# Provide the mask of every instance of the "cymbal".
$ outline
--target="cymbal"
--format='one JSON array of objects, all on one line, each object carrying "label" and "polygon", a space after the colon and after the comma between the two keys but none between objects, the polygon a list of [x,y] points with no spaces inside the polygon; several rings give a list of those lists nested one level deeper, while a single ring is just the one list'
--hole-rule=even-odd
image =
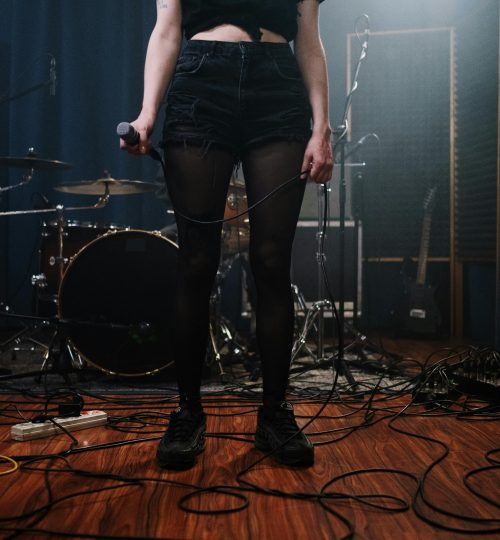
[{"label": "cymbal", "polygon": [[67,193],[87,195],[103,195],[106,189],[108,185],[109,195],[123,195],[136,194],[153,191],[157,190],[159,186],[154,183],[135,180],[119,180],[111,178],[101,178],[94,181],[86,181],[67,183],[54,186],[55,190]]},{"label": "cymbal", "polygon": [[41,158],[27,156],[23,157],[17,157],[5,156],[0,158],[0,164],[13,167],[18,167],[28,169],[46,170],[67,169],[72,168],[71,164],[56,160],[40,159]]}]

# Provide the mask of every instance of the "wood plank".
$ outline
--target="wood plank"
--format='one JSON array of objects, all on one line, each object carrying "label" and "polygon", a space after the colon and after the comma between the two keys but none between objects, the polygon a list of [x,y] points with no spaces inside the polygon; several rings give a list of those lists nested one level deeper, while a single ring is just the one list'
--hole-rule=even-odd
[{"label": "wood plank", "polygon": [[[378,409],[370,425],[353,431],[344,439],[342,428],[354,428],[364,422],[365,409],[346,394],[343,403],[331,403],[324,410],[328,417],[317,420],[307,429],[317,448],[315,465],[307,469],[289,469],[268,459],[257,465],[243,477],[263,489],[273,489],[287,494],[286,498],[240,489],[236,475],[262,456],[253,446],[257,404],[207,398],[208,430],[206,449],[193,469],[180,472],[160,470],[155,463],[156,440],[98,451],[73,454],[66,460],[72,467],[100,474],[122,475],[132,479],[144,479],[141,484],[123,486],[111,490],[85,494],[59,503],[35,526],[50,530],[76,534],[113,535],[143,538],[208,539],[327,539],[344,537],[349,531],[338,517],[326,511],[314,497],[332,479],[340,475],[360,471],[330,485],[326,491],[358,496],[380,494],[400,498],[410,504],[416,489],[415,482],[406,476],[387,472],[390,468],[413,474],[420,479],[427,467],[444,451],[439,445],[392,430],[387,416],[403,409],[409,402],[410,396],[389,400],[381,394],[371,404]],[[471,494],[462,482],[466,472],[489,464],[485,453],[499,446],[499,422],[472,418],[458,419],[452,415],[416,416],[416,412],[430,414],[423,406],[414,406],[406,412],[415,416],[403,416],[394,422],[394,427],[437,439],[449,447],[449,456],[431,471],[425,486],[426,497],[441,509],[463,516],[500,519],[499,509]],[[325,505],[354,525],[356,539],[376,540],[418,538],[445,540],[480,537],[487,540],[498,538],[498,534],[473,535],[442,530],[419,519],[413,509],[397,513],[370,508],[351,498],[325,500]],[[43,471],[22,470],[12,474],[0,476],[0,520],[39,508],[48,501],[48,494]],[[188,513],[178,508],[178,499],[194,489],[177,486],[177,482],[202,487],[227,486],[248,497],[249,507],[240,512],[213,515]],[[0,429],[0,455],[55,453],[68,449],[69,439],[64,435],[22,443],[10,441],[8,425],[18,420],[2,417]],[[82,477],[68,472],[52,472],[47,475],[55,499],[78,492],[119,486],[120,482],[107,478]],[[161,435],[167,422],[158,416],[155,425],[129,434],[102,427],[75,432],[80,447]],[[146,407],[115,405],[94,399],[86,399],[87,408],[108,409],[112,416],[127,415],[136,411],[158,414],[169,412],[172,406],[159,406],[157,400],[145,395],[151,403]],[[190,500],[188,505],[196,510],[213,511],[233,508],[241,503],[237,498],[211,491]],[[498,503],[500,497],[500,472],[498,468],[471,479],[471,484]],[[13,400],[28,417],[43,406],[41,402],[15,395],[0,395],[0,412]],[[475,529],[479,526],[455,518],[441,515],[419,503],[425,516],[450,527]],[[320,404],[304,403],[295,406],[301,424],[318,411]],[[31,520],[0,522],[0,526],[26,526]],[[388,498],[378,497],[378,504],[395,505]],[[230,440],[220,435],[234,433],[243,440]],[[60,469],[67,465],[59,459],[51,464]],[[32,533],[24,533],[19,538],[40,537]],[[291,496],[295,492],[310,495],[303,498]],[[382,469],[386,472],[368,473],[368,469]],[[47,466],[49,460],[36,465]]]}]

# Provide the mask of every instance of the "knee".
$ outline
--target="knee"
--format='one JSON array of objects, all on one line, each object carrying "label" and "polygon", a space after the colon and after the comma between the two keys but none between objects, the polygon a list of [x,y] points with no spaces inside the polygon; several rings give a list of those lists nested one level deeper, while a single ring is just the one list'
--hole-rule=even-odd
[{"label": "knee", "polygon": [[251,246],[250,251],[250,262],[255,280],[259,282],[275,283],[279,283],[283,281],[289,280],[290,266],[290,255],[281,249],[275,243],[262,243],[256,246]]},{"label": "knee", "polygon": [[218,268],[220,255],[220,235],[217,230],[201,229],[197,227],[186,227],[184,228],[179,228],[179,270],[182,276],[186,278],[198,280],[213,279]]},{"label": "knee", "polygon": [[217,272],[219,260],[219,255],[218,251],[214,252],[209,250],[185,251],[181,250],[179,257],[179,266],[178,264],[179,277],[190,282],[195,287],[212,282]]}]

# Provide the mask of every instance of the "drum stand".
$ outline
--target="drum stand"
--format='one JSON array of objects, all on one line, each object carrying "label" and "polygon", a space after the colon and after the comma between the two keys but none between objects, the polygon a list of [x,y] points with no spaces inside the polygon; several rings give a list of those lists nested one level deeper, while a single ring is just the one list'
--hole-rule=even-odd
[{"label": "drum stand", "polygon": [[[27,339],[43,347],[43,362],[36,381],[39,382],[43,373],[49,370],[62,375],[66,382],[70,383],[67,374],[70,367],[81,370],[85,365],[80,355],[75,351],[62,330],[57,318],[57,326],[51,337],[48,346],[29,337]],[[108,183],[105,183],[105,192],[94,205],[89,206],[73,207],[66,208],[62,205],[58,205],[54,208],[16,211],[0,212],[0,216],[14,216],[49,213],[57,213],[58,253],[54,260],[58,267],[58,285],[60,285],[65,271],[65,265],[68,261],[64,256],[64,211],[90,210],[97,209],[107,206],[110,194]],[[2,353],[4,346],[13,343],[19,343],[25,334],[34,330],[25,328],[2,345]],[[38,317],[17,317],[40,322],[50,325],[50,320]],[[15,315],[5,314],[10,317],[16,317]]]},{"label": "drum stand", "polygon": [[228,379],[226,371],[225,373],[223,362],[226,357],[231,359],[232,363],[235,360],[243,364],[247,353],[246,347],[237,342],[234,330],[232,329],[229,321],[222,315],[221,310],[222,287],[225,279],[236,257],[234,256],[223,260],[217,273],[214,287],[210,299],[210,320],[209,333],[210,337],[209,350],[209,354],[213,359],[217,365],[221,379],[225,383]]}]

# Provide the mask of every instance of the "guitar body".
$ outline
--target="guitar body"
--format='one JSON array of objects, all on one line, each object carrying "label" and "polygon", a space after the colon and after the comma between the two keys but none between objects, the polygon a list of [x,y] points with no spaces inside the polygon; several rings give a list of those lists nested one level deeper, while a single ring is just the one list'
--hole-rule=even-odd
[{"label": "guitar body", "polygon": [[435,298],[436,287],[424,284],[423,286],[412,280],[407,286],[407,296],[408,300],[403,312],[403,327],[405,332],[412,334],[416,334],[430,336],[438,336],[442,321],[441,313],[436,303]]}]

